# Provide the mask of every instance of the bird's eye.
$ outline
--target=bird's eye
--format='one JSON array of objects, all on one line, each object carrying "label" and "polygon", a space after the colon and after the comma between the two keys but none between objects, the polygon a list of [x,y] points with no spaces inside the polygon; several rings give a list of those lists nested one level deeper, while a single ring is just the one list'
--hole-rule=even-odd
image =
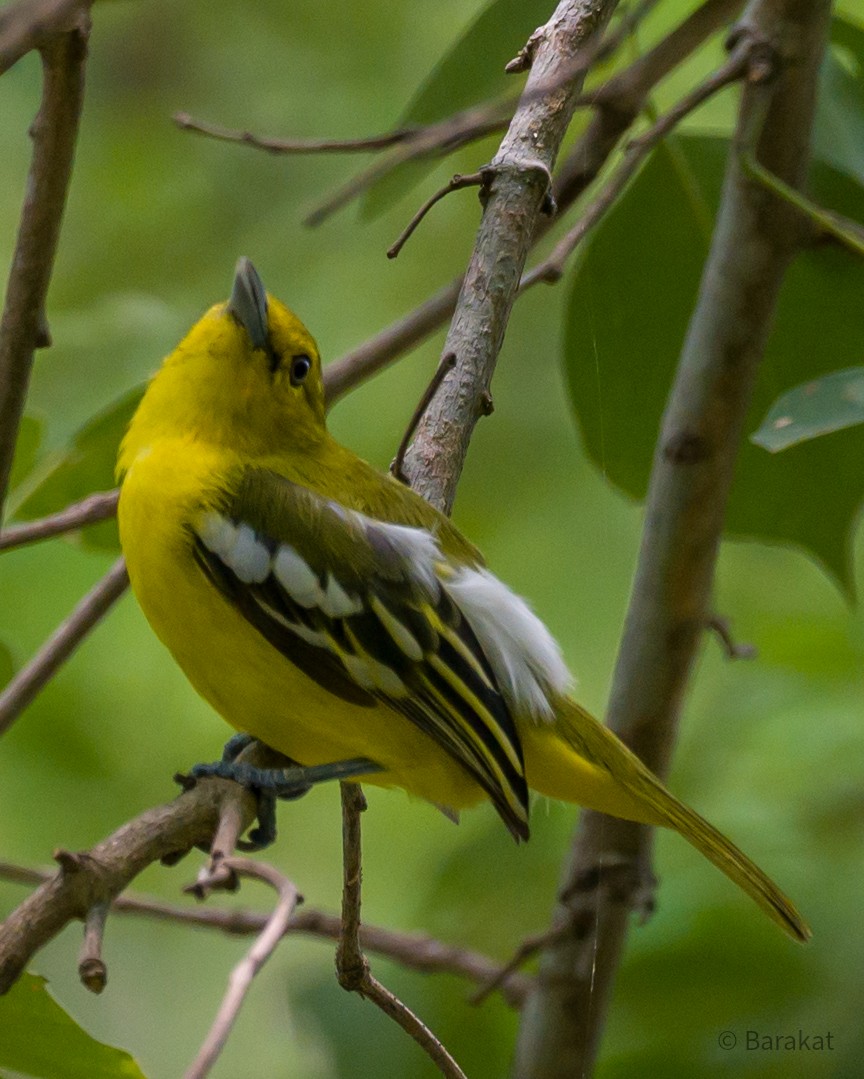
[{"label": "bird's eye", "polygon": [[311,369],[311,361],[308,355],[303,354],[292,357],[290,372],[290,381],[293,386],[299,386],[305,379]]}]

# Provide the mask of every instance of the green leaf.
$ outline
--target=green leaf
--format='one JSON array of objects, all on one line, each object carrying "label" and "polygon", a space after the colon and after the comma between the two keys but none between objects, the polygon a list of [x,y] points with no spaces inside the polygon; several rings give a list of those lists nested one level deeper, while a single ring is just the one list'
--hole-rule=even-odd
[{"label": "green leaf", "polygon": [[38,453],[42,438],[42,425],[41,421],[32,416],[25,415],[22,418],[18,434],[9,486],[12,491],[34,470],[38,457]]},{"label": "green leaf", "polygon": [[36,1079],[146,1079],[134,1060],[128,1053],[96,1041],[80,1027],[48,993],[44,978],[25,973],[10,991],[0,999],[0,1066]]},{"label": "green leaf", "polygon": [[[717,205],[728,144],[721,139],[682,137],[654,155],[597,232],[573,279],[566,317],[565,360],[570,392],[589,455],[612,483],[634,498],[644,498],[662,412],[696,296],[709,241],[709,228]],[[864,492],[864,426],[796,445],[779,457],[769,456],[747,440],[742,447],[727,516],[728,535],[796,544],[814,556],[851,592],[849,533]],[[837,246],[825,244],[803,252],[790,267],[781,292],[775,324],[759,374],[745,430],[754,431],[781,390],[860,362],[864,336],[860,321],[860,299],[864,292],[864,263]],[[853,218],[864,221],[864,194],[860,186],[831,168],[818,165],[813,169],[812,188],[816,201]]]},{"label": "green leaf", "polygon": [[835,372],[800,385],[785,393],[774,403],[759,428],[751,437],[751,441],[772,453],[776,453],[798,443],[864,423],[864,366]]},{"label": "green leaf", "polygon": [[[477,103],[497,96],[506,91],[515,92],[520,85],[513,76],[504,75],[504,67],[521,49],[534,29],[546,22],[551,10],[548,0],[492,0],[437,64],[418,90],[394,127],[399,128],[433,123]],[[400,165],[371,188],[361,203],[364,218],[373,219],[388,209],[436,166],[437,158],[431,158]]]},{"label": "green leaf", "polygon": [[836,16],[832,22],[832,46],[827,52],[821,69],[816,119],[814,130],[814,154],[816,158],[833,166],[853,179],[864,182],[864,29],[849,21]]},{"label": "green leaf", "polygon": [[[115,486],[114,473],[118,446],[143,393],[143,386],[137,386],[89,421],[74,437],[70,447],[49,463],[48,470],[16,509],[16,517],[26,520],[34,519],[56,512],[96,491],[108,490]],[[84,529],[82,534],[86,542],[100,548],[118,548],[116,521],[110,520]]]}]

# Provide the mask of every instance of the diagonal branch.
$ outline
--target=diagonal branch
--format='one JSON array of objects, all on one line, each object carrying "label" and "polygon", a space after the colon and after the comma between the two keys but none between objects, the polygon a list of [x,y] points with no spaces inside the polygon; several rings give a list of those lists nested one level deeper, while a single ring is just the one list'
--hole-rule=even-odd
[{"label": "diagonal branch", "polygon": [[[575,58],[599,35],[614,10],[617,0],[562,0],[549,22],[534,37],[532,69],[521,102],[489,170],[491,174],[483,216],[443,352],[455,354],[457,360],[420,423],[414,443],[405,457],[405,472],[414,487],[432,503],[449,512],[474,427],[482,412],[526,258],[551,188],[551,173],[585,75]],[[571,70],[580,74],[566,82],[560,75]],[[556,88],[537,98],[537,86]]]},{"label": "diagonal branch", "polygon": [[[597,115],[569,153],[555,179],[553,195],[559,211],[556,218],[540,217],[532,242],[534,246],[596,178],[623,135],[640,113],[652,89],[708,38],[726,25],[743,5],[743,0],[707,0],[656,46],[623,72],[609,80],[595,95]],[[390,365],[445,323],[454,312],[464,279],[460,276],[418,307],[369,340],[325,368],[324,376],[328,407],[360,383]],[[522,280],[521,288],[528,287],[538,279]]]},{"label": "diagonal branch", "polygon": [[113,517],[116,513],[119,496],[119,491],[115,490],[94,493],[54,514],[0,531],[0,551],[6,550],[52,538]]},{"label": "diagonal branch", "polygon": [[[667,771],[682,701],[710,608],[714,569],[735,463],[756,371],[766,343],[780,282],[804,234],[795,211],[746,178],[735,150],[730,155],[714,238],[658,441],[646,505],[646,518],[637,571],[615,672],[608,719],[610,724],[660,776]],[[516,1079],[555,1079],[591,1073],[632,906],[649,876],[650,831],[587,811],[582,817],[563,882],[561,904],[552,924],[570,918],[571,932],[544,952],[537,990],[526,1003],[517,1052]],[[830,17],[830,0],[753,0],[738,32],[771,43],[780,69],[775,81],[746,84],[739,111],[738,140],[748,146],[755,134],[759,162],[798,188],[806,175],[817,74]],[[623,869],[612,884],[602,868],[612,861]]]},{"label": "diagonal branch", "polygon": [[[0,327],[0,522],[2,515],[18,431],[28,388],[35,350],[51,343],[44,309],[71,172],[84,91],[84,76],[90,16],[67,4],[74,16],[71,29],[44,39],[38,35],[43,71],[43,88],[41,106],[31,129],[33,153]],[[5,30],[11,35],[27,14],[27,4],[5,12],[0,34]]]},{"label": "diagonal branch", "polygon": [[185,1074],[184,1079],[201,1079],[210,1073],[227,1041],[243,1003],[255,977],[273,953],[286,931],[297,905],[302,899],[293,883],[271,866],[247,858],[231,857],[222,860],[222,866],[235,876],[256,879],[269,885],[277,891],[278,901],[253,946],[231,973],[228,988],[213,1024],[196,1058]]},{"label": "diagonal branch", "polygon": [[96,626],[128,587],[128,578],[124,561],[121,557],[112,568],[82,599],[71,614],[50,636],[36,655],[12,679],[0,694],[0,736],[6,731],[77,648],[90,631]]}]

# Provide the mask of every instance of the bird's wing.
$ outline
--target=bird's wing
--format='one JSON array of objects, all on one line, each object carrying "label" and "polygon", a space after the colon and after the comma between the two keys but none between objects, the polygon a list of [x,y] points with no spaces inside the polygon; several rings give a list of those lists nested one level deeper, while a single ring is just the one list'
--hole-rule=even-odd
[{"label": "bird's wing", "polygon": [[382,521],[349,509],[267,470],[248,470],[238,489],[218,511],[207,510],[192,525],[196,560],[211,582],[278,651],[329,691],[358,705],[386,702],[440,744],[486,791],[513,834],[527,838],[528,797],[521,744],[511,710],[513,699],[506,686],[522,657],[500,656],[489,644],[490,627],[487,597],[476,630],[466,615],[475,593],[491,581],[518,606],[513,616],[533,614],[486,571],[468,570],[479,579],[474,589],[466,588],[463,572],[446,559],[431,531]]}]

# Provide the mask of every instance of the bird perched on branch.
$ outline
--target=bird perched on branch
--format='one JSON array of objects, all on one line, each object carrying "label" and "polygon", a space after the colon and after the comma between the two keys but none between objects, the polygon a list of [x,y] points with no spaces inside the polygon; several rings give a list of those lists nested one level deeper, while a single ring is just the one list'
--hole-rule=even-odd
[{"label": "bird perched on branch", "polygon": [[745,891],[794,938],[804,941],[810,933],[795,908],[770,879],[717,830],[679,800],[607,729],[569,697],[571,678],[556,643],[534,612],[487,569],[479,552],[445,517],[410,489],[376,470],[334,440],[327,431],[319,350],[303,325],[283,304],[267,293],[250,261],[240,259],[230,299],[211,308],[170,355],[152,381],[122,443],[118,467],[123,480],[119,511],[121,537],[133,589],[150,623],[198,691],[230,724],[288,756],[310,780],[347,776],[406,791],[453,813],[488,798],[517,840],[529,837],[529,789],[623,818],[676,829]]}]

